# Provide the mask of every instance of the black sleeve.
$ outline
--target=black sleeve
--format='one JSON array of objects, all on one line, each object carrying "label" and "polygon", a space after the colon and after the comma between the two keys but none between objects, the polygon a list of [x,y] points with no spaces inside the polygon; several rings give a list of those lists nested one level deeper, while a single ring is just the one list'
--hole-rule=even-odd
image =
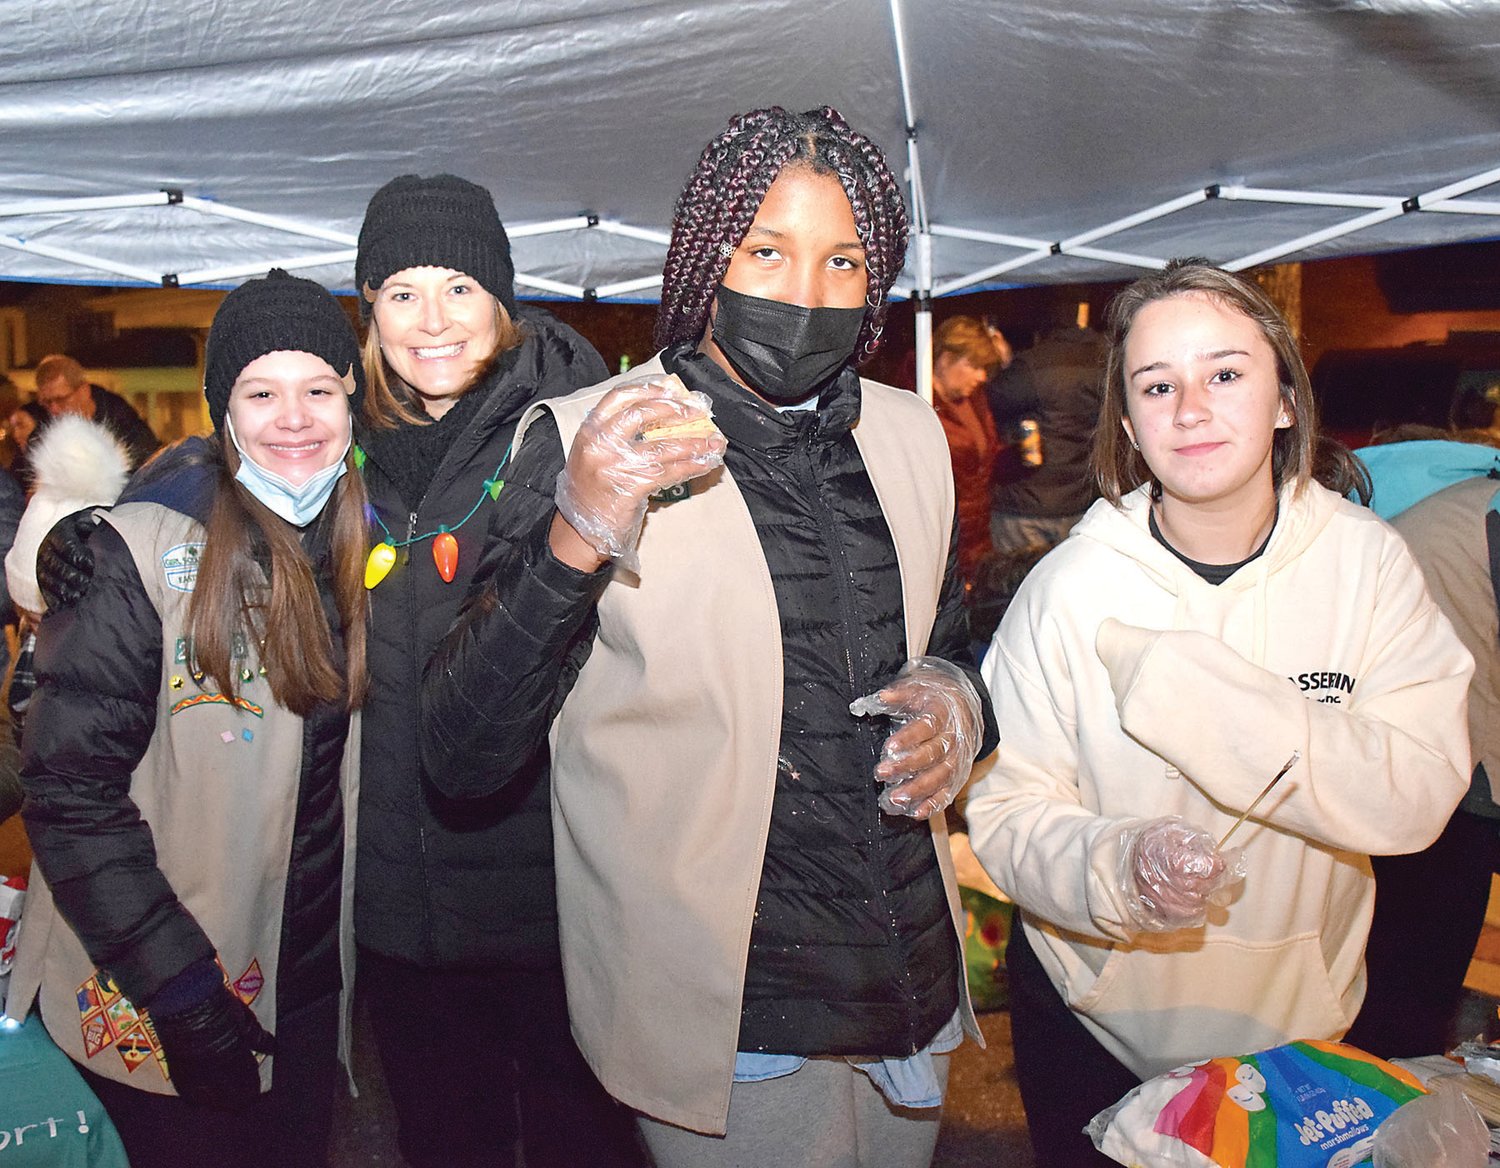
[{"label": "black sleeve", "polygon": [[941,657],[962,669],[973,685],[980,700],[983,722],[982,741],[975,759],[983,758],[995,749],[999,740],[998,727],[990,693],[979,673],[972,651],[967,608],[963,602],[963,582],[958,569],[958,525],[956,511],[950,536],[947,562],[936,616],[928,644],[928,655]]},{"label": "black sleeve", "polygon": [[213,946],[158,868],[153,836],[130,795],[131,779],[154,732],[162,665],[162,630],[159,617],[144,590],[133,560],[118,532],[105,522],[89,538],[94,560],[93,580],[73,604],[44,618],[38,630],[35,662],[38,687],[32,699],[23,740],[21,774],[27,797],[22,812],[35,858],[61,913],[98,967],[109,970],[132,1001],[146,1005],[164,983],[196,960],[214,956]]},{"label": "black sleeve", "polygon": [[529,430],[511,465],[491,519],[485,546],[464,611],[426,667],[422,696],[422,758],[424,771],[443,794],[461,798],[492,794],[518,775],[545,741],[551,723],[589,654],[597,624],[595,605],[612,571],[608,564],[595,573],[581,573],[554,558],[547,538],[555,511],[555,482],[565,463],[559,433],[551,415],[543,415]]},{"label": "black sleeve", "polygon": [[1040,407],[1040,398],[1031,361],[1023,354],[1015,359],[1010,367],[1001,372],[989,385],[987,394],[993,417],[1003,430],[1025,416],[1034,416]]}]

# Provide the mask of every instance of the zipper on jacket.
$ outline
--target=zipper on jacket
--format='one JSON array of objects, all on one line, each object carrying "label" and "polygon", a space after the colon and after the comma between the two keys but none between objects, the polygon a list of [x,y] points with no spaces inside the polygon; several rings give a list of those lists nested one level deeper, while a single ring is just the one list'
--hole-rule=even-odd
[{"label": "zipper on jacket", "polygon": [[404,552],[403,566],[409,565],[411,561],[411,551],[416,535],[418,520],[418,514],[415,510],[409,514],[409,519]]},{"label": "zipper on jacket", "polygon": [[[856,698],[872,691],[876,685],[871,678],[859,676],[851,639],[857,608],[851,596],[850,573],[845,544],[839,528],[821,494],[813,460],[814,425],[809,425],[798,437],[793,457],[794,473],[802,481],[805,494],[814,509],[825,546],[834,562],[840,617],[840,635],[850,693]],[[907,1004],[905,1044],[913,1054],[916,1050],[912,1028],[917,1002],[901,941],[902,934],[891,902],[890,891],[881,880],[879,894],[890,939],[894,947],[898,992]],[[878,871],[884,871],[885,847],[878,820],[883,813],[872,798],[873,815],[867,821],[867,842]],[[875,724],[867,717],[858,720],[861,735],[874,747],[873,754],[878,761],[884,741],[876,742]]]}]

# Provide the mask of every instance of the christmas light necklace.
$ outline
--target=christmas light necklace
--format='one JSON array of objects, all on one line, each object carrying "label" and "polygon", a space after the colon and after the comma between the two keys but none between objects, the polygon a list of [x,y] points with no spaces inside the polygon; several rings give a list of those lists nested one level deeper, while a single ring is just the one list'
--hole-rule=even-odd
[{"label": "christmas light necklace", "polygon": [[[512,443],[491,477],[485,481],[479,497],[468,513],[455,524],[441,526],[435,530],[398,541],[372,505],[369,511],[385,533],[385,539],[374,546],[368,554],[364,575],[366,590],[375,588],[390,572],[395,563],[397,550],[428,539],[433,541],[432,554],[438,573],[445,583],[452,583],[458,563],[458,541],[453,533],[476,515],[486,496],[496,501],[505,484],[501,475],[511,456]],[[362,476],[366,460],[365,450],[356,444],[354,451],[355,466]]]}]

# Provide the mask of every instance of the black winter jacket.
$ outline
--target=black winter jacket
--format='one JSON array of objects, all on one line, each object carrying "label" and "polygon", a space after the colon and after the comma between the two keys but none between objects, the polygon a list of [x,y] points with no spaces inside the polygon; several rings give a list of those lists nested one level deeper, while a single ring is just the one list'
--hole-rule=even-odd
[{"label": "black winter jacket", "polygon": [[1107,341],[1095,331],[1070,327],[1052,331],[1016,358],[988,389],[992,413],[1003,427],[1028,416],[1038,423],[1042,445],[1042,465],[1015,482],[995,485],[992,492],[992,508],[999,513],[1046,517],[1082,515],[1096,495],[1088,464],[1089,450],[1100,410]]},{"label": "black winter jacket", "polygon": [[[23,813],[31,843],[58,907],[96,964],[110,971],[131,1001],[147,1005],[162,986],[195,962],[215,955],[211,942],[158,868],[152,833],[128,795],[132,773],[145,755],[154,731],[162,671],[162,626],[123,538],[109,524],[100,524],[87,540],[93,559],[93,577],[66,606],[48,613],[39,628],[35,660],[38,683],[24,737],[22,775],[27,797]],[[338,928],[343,849],[342,755],[351,718],[342,704],[322,704],[304,720],[302,761],[283,915],[276,1005],[281,1016],[341,988]],[[218,474],[202,439],[190,438],[165,451],[130,487],[122,501],[154,502],[206,524]],[[328,575],[329,561],[320,526],[314,523],[304,539],[317,570],[334,643],[333,660],[342,661],[342,636]]]},{"label": "black winter jacket", "polygon": [[[781,617],[785,683],[777,784],[744,991],[739,1049],[780,1053],[905,1055],[926,1044],[957,1006],[958,956],[928,825],[879,813],[873,773],[888,725],[860,719],[848,733],[847,704],[891,679],[907,659],[899,577],[890,534],[850,432],[861,408],[858,381],[849,371],[824,393],[816,411],[777,413],[735,387],[705,358],[680,345],[662,356],[665,366],[714,398],[716,421],[729,440],[727,462],[760,534]],[[543,416],[519,454],[477,583],[477,609],[489,614],[479,634],[462,625],[431,663],[426,694],[429,765],[451,791],[485,789],[504,779],[506,757],[518,757],[545,731],[589,653],[596,627],[594,606],[609,569],[585,577],[559,563],[545,549],[553,483],[564,459],[554,422]],[[968,655],[966,623],[956,569],[956,537],[928,652],[960,663],[984,695]],[[448,704],[454,678],[478,695],[471,705]],[[995,745],[993,717],[986,700],[985,753]]]},{"label": "black winter jacket", "polygon": [[[369,662],[371,686],[364,709],[356,887],[356,935],[361,946],[427,968],[484,968],[500,962],[532,967],[556,966],[558,955],[546,745],[513,762],[518,779],[498,795],[478,800],[449,800],[424,781],[419,758],[419,693],[424,664],[455,620],[479,560],[491,499],[486,487],[506,460],[516,421],[534,399],[561,396],[605,378],[600,356],[575,331],[541,310],[522,305],[519,316],[527,336],[474,392],[484,399],[445,453],[423,498],[414,508],[403,499],[389,467],[382,467],[377,440],[365,446],[364,475],[372,507],[397,541],[454,527],[459,549],[457,573],[448,584],[436,572],[430,539],[421,539],[400,551],[390,574],[373,589]],[[456,527],[478,504],[473,519]],[[386,534],[377,523],[373,542]]]}]

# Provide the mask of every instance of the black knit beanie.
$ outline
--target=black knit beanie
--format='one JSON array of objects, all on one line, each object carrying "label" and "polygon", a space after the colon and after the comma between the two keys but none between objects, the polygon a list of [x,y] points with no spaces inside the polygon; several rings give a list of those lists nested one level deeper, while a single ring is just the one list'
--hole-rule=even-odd
[{"label": "black knit beanie", "polygon": [[516,317],[513,266],[508,239],[488,190],[450,173],[425,178],[415,175],[397,176],[378,190],[369,202],[359,235],[355,274],[362,319],[369,319],[370,304],[364,292],[374,293],[390,275],[408,268],[426,266],[449,268],[467,274],[501,302],[512,319]]},{"label": "black knit beanie", "polygon": [[366,384],[357,339],[351,321],[331,293],[316,282],[291,275],[280,269],[272,269],[266,277],[245,282],[226,295],[213,319],[206,346],[204,391],[215,431],[222,427],[232,387],[244,368],[259,357],[274,351],[303,351],[322,358],[341,378],[351,370],[356,387],[349,404],[352,412],[358,412]]}]

